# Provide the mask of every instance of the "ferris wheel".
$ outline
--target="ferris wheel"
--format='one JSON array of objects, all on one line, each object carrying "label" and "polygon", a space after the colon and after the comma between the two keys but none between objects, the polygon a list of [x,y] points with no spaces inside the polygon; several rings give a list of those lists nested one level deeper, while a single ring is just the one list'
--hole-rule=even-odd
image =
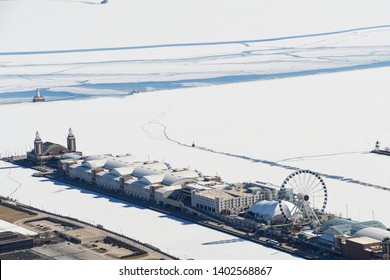
[{"label": "ferris wheel", "polygon": [[[286,220],[290,222],[294,225],[302,225],[315,224],[319,226],[320,222],[316,212],[324,212],[327,204],[328,195],[326,186],[322,178],[317,173],[307,170],[299,170],[289,175],[283,182],[280,190],[279,207],[281,212]],[[292,190],[293,209],[286,210],[282,203],[282,199],[285,199],[286,194],[288,193],[288,189]]]}]

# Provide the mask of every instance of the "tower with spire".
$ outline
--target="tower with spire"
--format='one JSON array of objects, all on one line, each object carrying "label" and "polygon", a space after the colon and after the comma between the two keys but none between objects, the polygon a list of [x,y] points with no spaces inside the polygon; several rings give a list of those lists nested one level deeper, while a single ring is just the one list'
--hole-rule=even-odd
[{"label": "tower with spire", "polygon": [[[32,162],[39,165],[48,165],[56,168],[61,165],[62,165],[61,160],[65,160],[71,158],[79,158],[82,156],[82,152],[76,152],[76,142],[75,137],[71,128],[70,128],[68,133],[67,140],[67,147],[59,144],[47,141],[43,142],[37,130],[34,142],[34,149],[27,152],[27,159]],[[72,153],[73,155],[68,154]]]},{"label": "tower with spire", "polygon": [[380,142],[378,141],[376,141],[375,148],[376,151],[380,150]]},{"label": "tower with spire", "polygon": [[43,143],[40,136],[38,131],[37,130],[36,135],[34,142],[34,154],[37,156],[41,156],[43,152]]},{"label": "tower with spire", "polygon": [[76,152],[76,141],[75,137],[71,128],[69,128],[69,132],[67,138],[67,148],[69,152]]}]

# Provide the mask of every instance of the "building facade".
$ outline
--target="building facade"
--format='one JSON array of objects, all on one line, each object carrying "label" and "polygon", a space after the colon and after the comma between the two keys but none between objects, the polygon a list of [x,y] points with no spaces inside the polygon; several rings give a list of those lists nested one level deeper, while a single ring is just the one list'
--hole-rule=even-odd
[{"label": "building facade", "polygon": [[210,189],[212,190],[198,191],[200,192],[192,191],[191,202],[192,206],[201,210],[213,213],[222,214],[227,214],[233,212],[237,213],[243,211],[258,201],[265,199],[261,193],[249,193],[239,189]]},{"label": "building facade", "polygon": [[65,158],[70,154],[75,154],[81,156],[82,153],[76,151],[76,140],[71,128],[70,127],[69,132],[67,139],[67,148],[59,144],[50,142],[43,142],[38,131],[36,132],[36,136],[34,140],[34,149],[27,153],[27,159],[32,162],[39,165],[57,165],[58,160]]},{"label": "building facade", "polygon": [[99,155],[97,156],[90,156],[78,161],[66,164],[65,169],[65,173],[72,179],[83,181],[99,187],[124,194],[133,197],[144,200],[155,200],[155,194],[156,190],[173,186],[181,186],[187,183],[197,180],[201,176],[196,171],[187,169],[171,169],[168,164],[156,161],[146,162],[142,162],[132,155],[121,155],[115,157],[111,155]]}]

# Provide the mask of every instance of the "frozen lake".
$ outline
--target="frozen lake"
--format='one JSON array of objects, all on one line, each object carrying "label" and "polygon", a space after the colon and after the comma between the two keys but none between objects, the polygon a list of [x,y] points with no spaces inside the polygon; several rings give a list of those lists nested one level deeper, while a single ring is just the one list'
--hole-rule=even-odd
[{"label": "frozen lake", "polygon": [[[191,1],[169,0],[153,4],[149,1],[110,0],[108,4],[98,5],[99,1],[0,1],[0,36],[5,39],[0,44],[0,113],[1,126],[0,155],[23,154],[30,149],[37,129],[44,140],[64,144],[69,127],[74,128],[78,149],[87,155],[108,153],[117,154],[132,153],[144,160],[150,159],[163,160],[175,167],[192,167],[207,175],[219,174],[227,182],[265,181],[280,185],[295,167],[328,174],[324,179],[329,193],[327,211],[346,216],[361,221],[376,218],[390,227],[390,189],[389,157],[369,153],[379,140],[383,148],[390,146],[389,118],[390,30],[388,15],[390,2],[382,0],[360,1],[347,0],[342,2],[299,0],[283,3],[283,8],[276,1],[248,0],[239,5],[234,1]],[[15,168],[1,162],[1,193],[37,207],[97,223],[154,245],[181,258],[211,259],[216,258],[287,258],[291,257],[193,224],[163,216],[157,213],[63,185],[31,177],[32,170]],[[30,101],[38,86],[51,102],[42,104],[14,103]],[[372,184],[386,189],[380,190],[363,184]],[[133,90],[148,91],[130,95]],[[194,142],[197,148],[188,147]]]},{"label": "frozen lake", "polygon": [[[386,88],[390,68],[384,68],[275,80],[139,94],[125,98],[108,98],[83,101],[65,101],[41,104],[19,104],[2,106],[0,112],[3,130],[9,132],[1,139],[2,155],[22,153],[31,147],[37,129],[43,140],[64,144],[68,129],[71,125],[77,139],[78,148],[88,155],[108,153],[116,154],[133,153],[143,160],[152,159],[163,160],[175,167],[191,167],[209,175],[218,174],[228,182],[265,181],[280,185],[292,171],[284,166],[304,168],[342,178],[341,180],[324,178],[329,192],[328,211],[346,216],[348,207],[350,217],[359,220],[377,219],[390,226],[389,209],[385,209],[390,197],[390,191],[377,189],[346,181],[350,179],[389,188],[390,175],[385,169],[390,163],[390,157],[368,153],[374,146],[376,140],[380,141],[384,147],[390,144],[390,132],[387,128],[387,121],[390,117],[387,105],[390,101]],[[187,147],[194,141],[197,146],[206,147],[209,151]],[[369,91],[372,83],[377,85],[376,91]],[[319,100],[318,95],[327,97]],[[228,153],[232,156],[217,153]]]},{"label": "frozen lake", "polygon": [[[70,1],[19,0],[15,1],[0,1],[0,35],[5,38],[0,46],[0,104],[31,101],[33,90],[39,86],[49,101],[86,99],[91,97],[126,96],[135,91],[165,90],[291,77],[390,66],[390,27],[386,11],[390,9],[390,3],[380,0],[361,3],[351,0],[343,1],[343,5],[321,0],[314,6],[310,0],[297,0],[292,3],[283,3],[283,10],[278,4],[267,1],[246,0],[244,4],[237,5],[235,1],[185,1],[171,0],[160,3],[145,1],[128,1],[114,0],[105,5],[92,5],[100,2]],[[342,7],[348,7],[348,20]],[[89,20],[85,22],[85,14],[89,14]],[[332,21],[325,16],[332,13]]]}]

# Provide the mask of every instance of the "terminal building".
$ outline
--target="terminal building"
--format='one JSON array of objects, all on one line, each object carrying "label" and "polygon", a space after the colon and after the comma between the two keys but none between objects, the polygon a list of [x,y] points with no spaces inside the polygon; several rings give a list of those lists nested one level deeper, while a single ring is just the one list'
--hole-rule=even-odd
[{"label": "terminal building", "polygon": [[50,142],[43,142],[37,130],[36,135],[34,142],[34,149],[27,153],[27,159],[34,163],[38,165],[56,165],[59,160],[64,158],[73,157],[81,157],[82,153],[76,150],[76,139],[71,128],[70,127],[67,139],[67,148],[59,144]]},{"label": "terminal building", "polygon": [[[89,156],[84,159],[65,164],[65,172],[70,178],[86,182],[109,190],[118,192],[144,200],[155,200],[156,191],[162,188],[167,188],[171,191],[176,190],[175,185],[179,190],[186,183],[194,182],[201,177],[197,171],[188,169],[171,169],[168,164],[156,161],[151,161],[143,162],[133,155],[128,154],[119,156],[105,155]],[[162,203],[164,196],[163,192],[159,192],[158,197]],[[166,191],[165,198],[168,194],[172,194]]]},{"label": "terminal building", "polygon": [[156,161],[149,161],[143,162],[133,155],[128,154],[116,156],[110,154],[89,156],[78,159],[71,159],[67,158],[60,161],[63,165],[64,172],[72,179],[86,182],[92,185],[147,201],[152,200],[160,204],[169,204],[179,207],[183,206],[183,201],[187,199],[189,201],[188,206],[192,206],[195,209],[212,214],[238,214],[260,200],[265,200],[270,198],[270,193],[266,189],[264,192],[245,189],[240,185],[229,184],[222,182],[220,177],[216,177],[204,176],[196,170],[186,169],[172,169],[167,163]]},{"label": "terminal building", "polygon": [[340,236],[363,237],[369,237],[381,240],[387,237],[390,237],[390,233],[384,224],[380,222],[375,220],[360,222],[355,221],[347,219],[337,218],[328,221],[322,224],[323,237],[332,240],[336,237]]},{"label": "terminal building", "polygon": [[319,240],[323,245],[334,248],[334,250],[347,259],[359,259],[363,260],[376,259],[389,259],[389,247],[388,242],[390,239],[390,232],[383,223],[375,220],[359,222],[348,219],[336,218],[323,223],[322,226],[322,235]]},{"label": "terminal building", "polygon": [[192,207],[198,208],[198,209],[213,213],[224,214],[229,214],[238,213],[243,211],[258,201],[265,198],[260,194],[255,194],[244,191],[242,188],[234,188],[228,187],[223,189],[212,189],[196,192],[195,190],[192,194],[191,201]]},{"label": "terminal building", "polygon": [[272,195],[268,188],[263,191],[244,188],[240,185],[229,184],[222,182],[220,177],[204,176],[198,171],[184,168],[180,169],[172,169],[169,164],[157,161],[142,161],[133,155],[129,154],[114,156],[110,154],[103,154],[71,159],[65,158],[60,160],[65,174],[74,180],[83,181],[92,185],[147,201],[151,200],[161,204],[169,204],[182,208],[184,199],[190,202],[186,206],[191,206],[195,209],[212,214],[237,214],[258,201],[271,198]]}]

